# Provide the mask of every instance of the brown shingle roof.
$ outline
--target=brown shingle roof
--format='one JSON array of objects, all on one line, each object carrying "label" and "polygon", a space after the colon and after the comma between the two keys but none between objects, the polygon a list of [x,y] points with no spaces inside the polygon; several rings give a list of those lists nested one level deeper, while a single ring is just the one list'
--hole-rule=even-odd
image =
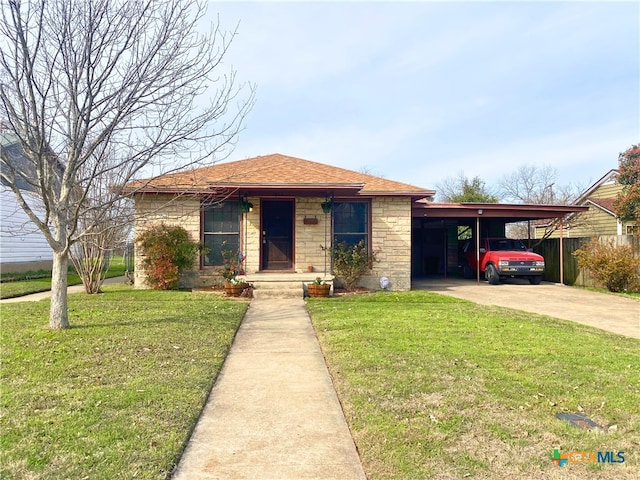
[{"label": "brown shingle roof", "polygon": [[238,161],[224,162],[184,172],[164,175],[150,179],[128,183],[128,190],[141,192],[180,191],[206,191],[212,188],[226,186],[245,189],[270,187],[271,188],[281,188],[295,187],[299,189],[325,187],[341,187],[359,190],[359,195],[407,195],[415,197],[433,196],[433,191],[415,186],[329,165],[280,154],[272,154]]},{"label": "brown shingle roof", "polygon": [[590,197],[586,200],[607,211],[615,215],[615,210],[614,205],[616,198],[598,198]]}]

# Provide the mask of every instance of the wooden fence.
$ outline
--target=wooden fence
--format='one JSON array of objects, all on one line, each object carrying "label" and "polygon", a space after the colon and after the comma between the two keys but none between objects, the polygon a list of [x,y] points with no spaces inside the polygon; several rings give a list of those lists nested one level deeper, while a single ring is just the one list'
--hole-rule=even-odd
[{"label": "wooden fence", "polygon": [[[567,238],[563,239],[563,251],[564,283],[568,285],[585,286],[595,286],[593,279],[589,276],[588,271],[581,271],[578,267],[577,261],[573,253],[583,245],[590,241],[591,237],[583,237],[579,238]],[[544,280],[559,283],[560,281],[560,243],[558,238],[546,239],[532,249],[541,255],[545,258],[545,269]],[[640,236],[626,235],[620,235],[618,236],[611,235],[596,237],[602,242],[612,242],[616,246],[628,245],[631,246],[636,255],[640,255]]]}]

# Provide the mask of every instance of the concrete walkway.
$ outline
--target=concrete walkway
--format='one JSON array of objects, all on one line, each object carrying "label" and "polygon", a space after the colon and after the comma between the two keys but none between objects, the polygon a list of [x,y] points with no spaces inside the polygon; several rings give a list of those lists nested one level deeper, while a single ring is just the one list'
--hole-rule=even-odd
[{"label": "concrete walkway", "polygon": [[629,298],[551,283],[543,283],[539,285],[529,285],[528,281],[520,279],[512,279],[498,285],[489,285],[486,281],[478,284],[473,280],[451,279],[425,279],[412,281],[412,289],[423,289],[468,300],[478,304],[502,306],[550,316],[580,323],[629,337],[640,338],[640,301],[634,298]]},{"label": "concrete walkway", "polygon": [[314,331],[302,299],[253,299],[228,356],[185,452],[172,478],[178,480],[231,479],[366,479],[352,438],[346,423]]},{"label": "concrete walkway", "polygon": [[[12,303],[30,301],[39,301],[48,298],[52,295],[50,290],[42,292],[35,293],[13,298],[5,299],[0,300],[0,303]],[[103,285],[122,283],[126,281],[126,276],[121,276],[119,277],[115,277],[109,278],[104,280]],[[67,290],[68,293],[80,293],[85,292],[84,286],[81,284],[77,285],[69,286]]]}]

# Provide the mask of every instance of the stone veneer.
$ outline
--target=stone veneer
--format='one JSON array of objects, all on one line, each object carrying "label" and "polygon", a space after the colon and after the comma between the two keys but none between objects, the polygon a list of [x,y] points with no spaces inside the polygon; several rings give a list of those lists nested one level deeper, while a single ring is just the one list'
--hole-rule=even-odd
[{"label": "stone veneer", "polygon": [[373,197],[372,202],[372,248],[376,255],[378,261],[374,263],[371,273],[362,278],[361,285],[375,290],[380,288],[379,279],[383,276],[387,276],[390,282],[389,289],[403,291],[410,290],[411,286],[411,199],[407,197]]},{"label": "stone veneer", "polygon": [[[370,273],[362,278],[361,285],[373,289],[379,289],[379,277],[384,276],[389,277],[391,290],[409,290],[411,285],[411,199],[406,197],[373,197],[371,201],[372,233],[372,247],[378,259]],[[319,276],[324,275],[325,255],[321,247],[325,245],[325,218],[327,223],[326,241],[330,242],[331,218],[323,213],[320,205],[325,199],[318,197],[298,197],[295,202],[294,241],[294,268],[296,272],[307,272],[310,265]],[[136,234],[142,231],[149,225],[161,222],[183,226],[195,240],[200,239],[200,201],[193,197],[180,197],[173,199],[166,195],[147,195],[136,199]],[[246,264],[247,273],[258,273],[260,265],[260,198],[251,196],[248,200],[253,204],[253,210],[242,217],[241,224],[241,237],[246,239],[245,251],[247,255]],[[188,288],[221,283],[221,277],[215,268],[199,269],[196,263],[193,271],[181,276],[180,286]],[[143,271],[140,264],[141,258],[136,250],[135,287],[145,287]],[[318,218],[318,224],[307,225],[303,222],[305,218]],[[326,256],[327,274],[330,269],[330,259]]]},{"label": "stone veneer", "polygon": [[[191,238],[196,241],[200,241],[200,198],[192,196],[177,197],[173,195],[161,194],[136,195],[135,202],[135,217],[134,226],[136,236],[152,225],[162,223],[169,225],[178,225],[184,227],[189,233]],[[137,247],[135,253],[135,270],[134,283],[136,288],[149,288],[145,281],[146,276],[141,264],[143,257]],[[180,286],[192,287],[197,281],[197,270],[199,265],[197,260],[194,264],[194,270],[180,278]]]}]

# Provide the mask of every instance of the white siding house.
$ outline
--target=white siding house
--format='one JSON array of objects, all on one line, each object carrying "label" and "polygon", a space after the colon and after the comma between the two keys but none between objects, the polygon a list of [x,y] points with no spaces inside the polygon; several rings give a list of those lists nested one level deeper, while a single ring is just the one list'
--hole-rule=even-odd
[{"label": "white siding house", "polygon": [[[19,205],[13,192],[6,185],[0,185],[0,273],[8,273],[44,269],[51,269],[53,256],[52,250],[42,234],[28,217]],[[7,134],[0,134],[3,157],[9,149],[15,149],[15,145]],[[29,192],[23,191],[24,195],[28,196]]]}]

